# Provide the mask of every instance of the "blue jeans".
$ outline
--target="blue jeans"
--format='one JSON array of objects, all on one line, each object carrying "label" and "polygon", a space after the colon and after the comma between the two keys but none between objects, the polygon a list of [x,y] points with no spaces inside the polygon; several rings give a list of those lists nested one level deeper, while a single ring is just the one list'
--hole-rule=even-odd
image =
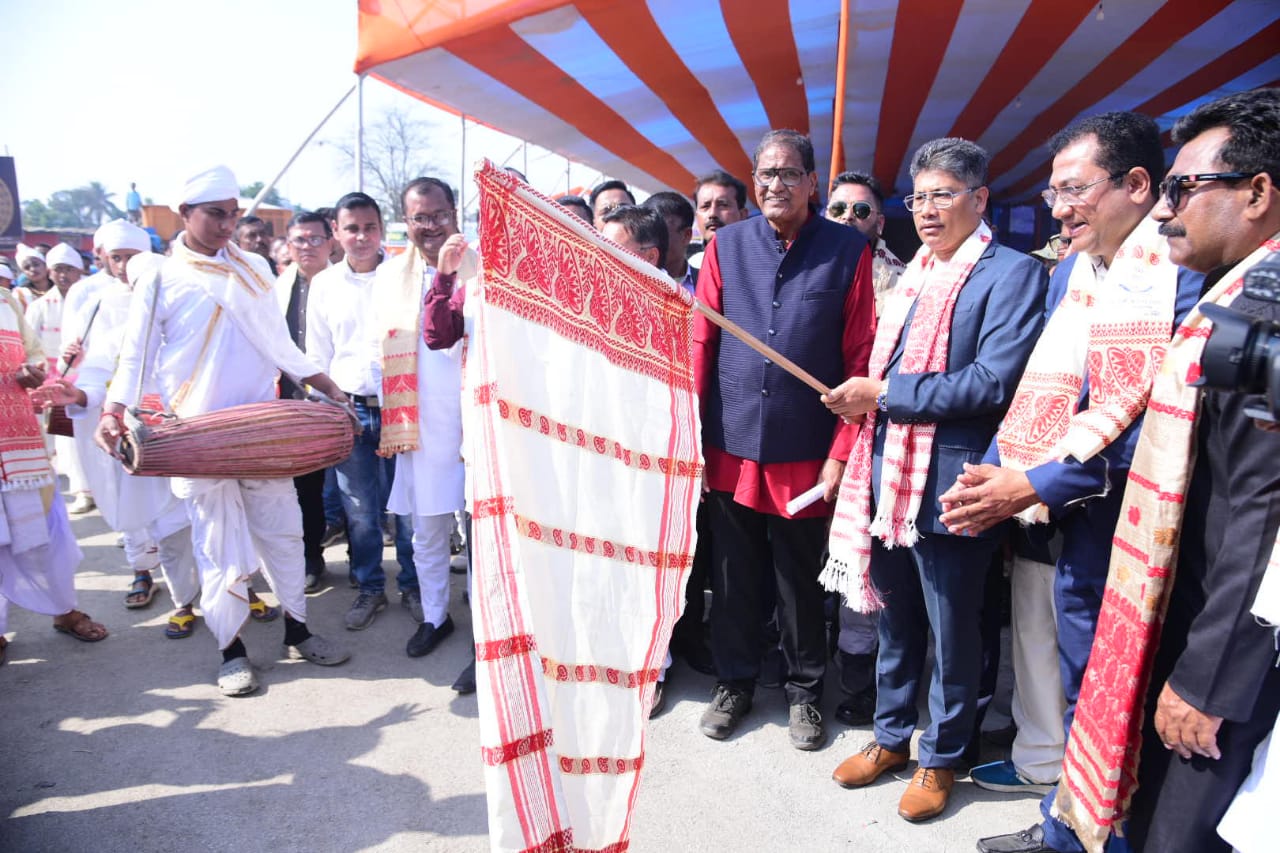
[{"label": "blue jeans", "polygon": [[337,526],[345,525],[345,514],[340,491],[337,484],[336,466],[325,469],[325,474],[323,496],[325,520],[327,525]]},{"label": "blue jeans", "polygon": [[[338,486],[347,520],[347,531],[352,569],[362,593],[376,594],[384,591],[386,578],[382,567],[383,543],[380,523],[394,473],[394,459],[384,459],[375,455],[380,439],[380,410],[369,408],[362,403],[353,400],[355,411],[364,429],[361,435],[355,438],[350,456],[335,467]],[[396,560],[401,565],[397,580],[401,592],[418,586],[412,551],[412,525],[407,517],[396,516]]]}]

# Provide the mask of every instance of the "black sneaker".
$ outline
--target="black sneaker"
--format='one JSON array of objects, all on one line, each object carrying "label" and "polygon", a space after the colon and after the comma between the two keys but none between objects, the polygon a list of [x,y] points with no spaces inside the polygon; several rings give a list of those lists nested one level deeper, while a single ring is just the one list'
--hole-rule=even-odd
[{"label": "black sneaker", "polygon": [[864,726],[873,723],[876,707],[877,693],[876,684],[872,684],[840,703],[835,711],[835,717],[838,722],[850,726]]},{"label": "black sneaker", "polygon": [[822,717],[815,704],[803,703],[789,706],[789,735],[792,746],[797,749],[806,751],[819,749],[825,742],[826,736],[822,721]]},{"label": "black sneaker", "polygon": [[744,691],[724,684],[718,684],[710,704],[702,716],[700,722],[700,730],[708,737],[719,740],[725,739],[732,735],[740,722],[752,708],[752,696]]},{"label": "black sneaker", "polygon": [[652,703],[649,711],[648,718],[652,719],[662,714],[666,707],[666,703],[665,686],[663,681],[657,681],[655,687]]},{"label": "black sneaker", "polygon": [[347,540],[347,531],[345,523],[339,524],[328,524],[323,532],[320,544],[322,548],[327,548]]},{"label": "black sneaker", "polygon": [[474,658],[464,669],[455,680],[451,687],[451,689],[460,695],[467,695],[475,693],[476,689],[476,662]]}]

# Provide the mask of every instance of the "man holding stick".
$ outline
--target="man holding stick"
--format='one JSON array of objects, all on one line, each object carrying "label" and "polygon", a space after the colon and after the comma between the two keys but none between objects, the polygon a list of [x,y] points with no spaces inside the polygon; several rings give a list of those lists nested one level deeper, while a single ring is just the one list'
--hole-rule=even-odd
[{"label": "man holding stick", "polygon": [[[776,579],[791,744],[799,749],[817,749],[826,739],[818,706],[827,662],[822,590],[817,581],[828,517],[850,448],[851,431],[824,407],[816,392],[775,363],[700,315],[695,318],[695,376],[702,406],[706,480],[713,541],[711,643],[717,679],[714,697],[701,719],[701,731],[714,739],[728,738],[751,707],[760,667],[766,606],[760,593],[768,574]],[[719,228],[706,250],[697,286],[698,301],[777,350],[824,385],[834,385],[851,376],[865,375],[875,328],[871,255],[860,233],[823,219],[811,202],[818,184],[811,141],[793,130],[768,132],[755,151],[753,176],[762,216]],[[815,485],[823,482],[826,500],[792,514],[785,504]]]}]

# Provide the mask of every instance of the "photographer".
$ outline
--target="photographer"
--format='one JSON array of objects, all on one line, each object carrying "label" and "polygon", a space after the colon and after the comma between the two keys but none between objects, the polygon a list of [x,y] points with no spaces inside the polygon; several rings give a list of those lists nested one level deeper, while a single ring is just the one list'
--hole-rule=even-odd
[{"label": "photographer", "polygon": [[[1081,836],[1106,833],[1109,822],[1088,817],[1107,813],[1092,796],[1125,800],[1139,745],[1126,736],[1125,718],[1145,711],[1137,785],[1127,830],[1136,850],[1205,851],[1231,848],[1216,834],[1217,825],[1249,768],[1254,749],[1274,723],[1280,704],[1280,671],[1275,668],[1274,632],[1256,622],[1249,611],[1271,554],[1280,517],[1280,435],[1257,429],[1245,407],[1259,403],[1256,395],[1199,387],[1202,351],[1211,323],[1200,309],[1212,303],[1273,320],[1280,319],[1280,305],[1240,295],[1245,274],[1279,246],[1280,231],[1280,91],[1270,89],[1232,95],[1200,107],[1177,122],[1172,136],[1183,145],[1161,188],[1161,199],[1152,212],[1177,264],[1206,273],[1205,294],[1174,336],[1155,384],[1117,527],[1106,599],[1068,748],[1058,807]],[[1096,758],[1110,788],[1091,795],[1081,763]],[[1148,695],[1141,695],[1142,667],[1155,653]]]}]

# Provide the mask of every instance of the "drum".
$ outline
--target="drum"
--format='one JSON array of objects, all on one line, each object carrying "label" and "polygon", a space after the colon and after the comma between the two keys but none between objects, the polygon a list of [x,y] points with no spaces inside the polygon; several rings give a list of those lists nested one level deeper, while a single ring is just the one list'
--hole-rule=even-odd
[{"label": "drum", "polygon": [[143,423],[132,409],[126,415],[121,447],[125,470],[134,475],[197,478],[274,479],[300,476],[339,463],[350,454],[353,444],[353,418],[346,408],[331,402],[304,400],[276,400],[233,407],[187,418],[167,416],[158,424]]}]

